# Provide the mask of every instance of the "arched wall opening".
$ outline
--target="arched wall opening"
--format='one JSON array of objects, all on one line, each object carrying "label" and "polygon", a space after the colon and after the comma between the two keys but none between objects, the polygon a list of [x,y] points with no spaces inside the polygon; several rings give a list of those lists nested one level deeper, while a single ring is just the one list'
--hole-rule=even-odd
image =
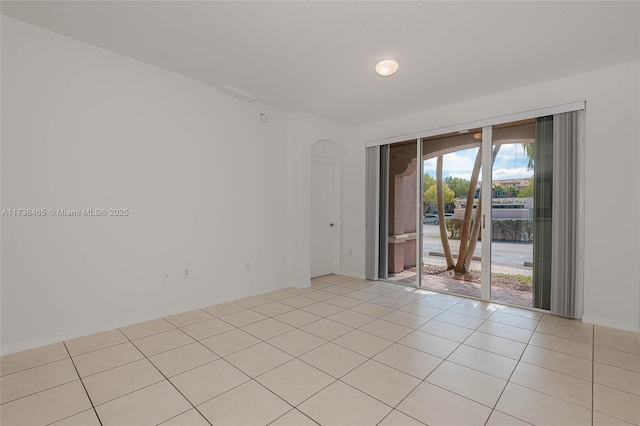
[{"label": "arched wall opening", "polygon": [[323,139],[315,142],[311,147],[310,182],[310,278],[340,272],[341,246],[341,187],[342,165],[346,152],[336,141],[329,139]]}]

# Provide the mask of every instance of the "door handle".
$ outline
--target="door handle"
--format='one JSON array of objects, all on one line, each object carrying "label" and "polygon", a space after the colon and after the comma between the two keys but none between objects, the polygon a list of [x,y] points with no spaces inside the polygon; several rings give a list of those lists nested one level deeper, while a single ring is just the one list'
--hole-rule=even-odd
[{"label": "door handle", "polygon": [[482,228],[485,229],[485,215],[483,215],[482,218]]},{"label": "door handle", "polygon": [[334,227],[336,226],[332,223],[330,223],[330,227]]}]

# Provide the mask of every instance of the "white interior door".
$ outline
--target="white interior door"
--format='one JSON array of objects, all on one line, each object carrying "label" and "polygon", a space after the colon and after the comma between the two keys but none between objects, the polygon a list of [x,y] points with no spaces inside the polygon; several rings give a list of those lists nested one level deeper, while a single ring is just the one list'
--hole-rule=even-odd
[{"label": "white interior door", "polygon": [[334,199],[335,166],[328,162],[312,160],[311,165],[311,277],[315,277],[335,273],[334,253],[336,226],[334,215]]}]

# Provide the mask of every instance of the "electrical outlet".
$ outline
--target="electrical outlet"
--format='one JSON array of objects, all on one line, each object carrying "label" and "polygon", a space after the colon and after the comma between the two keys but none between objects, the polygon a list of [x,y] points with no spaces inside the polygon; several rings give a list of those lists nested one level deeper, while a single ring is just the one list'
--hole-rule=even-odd
[{"label": "electrical outlet", "polygon": [[183,279],[187,279],[191,277],[191,274],[189,268],[184,268],[183,271]]}]

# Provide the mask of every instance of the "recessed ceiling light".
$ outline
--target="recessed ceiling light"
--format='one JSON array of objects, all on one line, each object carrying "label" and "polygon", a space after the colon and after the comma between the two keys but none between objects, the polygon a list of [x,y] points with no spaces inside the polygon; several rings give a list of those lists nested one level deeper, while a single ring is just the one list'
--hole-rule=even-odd
[{"label": "recessed ceiling light", "polygon": [[376,63],[375,68],[375,72],[379,75],[384,77],[393,75],[398,69],[399,65],[397,61],[392,58],[388,58],[390,59],[385,59],[380,61]]}]

